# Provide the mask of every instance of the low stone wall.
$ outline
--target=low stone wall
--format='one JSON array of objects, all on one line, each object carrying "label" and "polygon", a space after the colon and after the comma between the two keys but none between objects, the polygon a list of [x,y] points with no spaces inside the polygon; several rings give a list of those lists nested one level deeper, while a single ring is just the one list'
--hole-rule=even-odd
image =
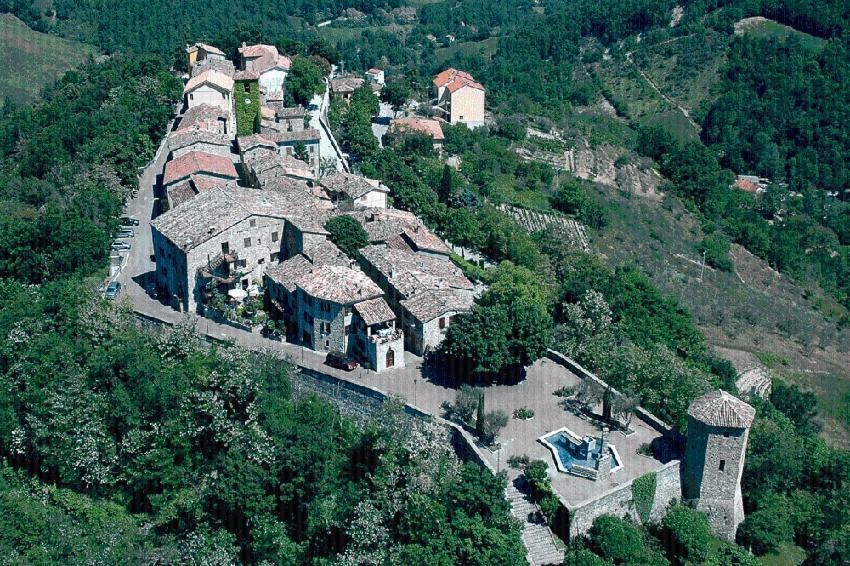
[{"label": "low stone wall", "polygon": [[[570,511],[569,538],[586,534],[597,517],[607,514],[622,517],[627,517],[637,522],[642,522],[634,505],[631,481],[613,489],[594,500]],[[680,462],[676,460],[667,464],[656,472],[656,491],[650,515],[650,521],[655,522],[661,520],[672,501],[681,499]]]}]

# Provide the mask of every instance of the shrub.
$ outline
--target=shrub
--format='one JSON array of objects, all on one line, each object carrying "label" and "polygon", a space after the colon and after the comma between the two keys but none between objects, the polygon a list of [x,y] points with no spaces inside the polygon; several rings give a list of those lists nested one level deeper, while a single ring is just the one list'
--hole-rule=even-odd
[{"label": "shrub", "polygon": [[480,428],[480,438],[482,442],[488,445],[492,445],[495,441],[502,428],[507,425],[508,419],[508,415],[503,411],[492,411],[484,414]]},{"label": "shrub", "polygon": [[479,402],[480,392],[476,389],[468,385],[463,385],[457,390],[454,404],[444,402],[442,406],[447,418],[454,421],[462,423],[467,423],[471,422],[472,417],[475,412]]},{"label": "shrub", "polygon": [[527,455],[512,455],[507,461],[509,466],[515,469],[521,469],[528,465],[530,460]]},{"label": "shrub", "polygon": [[610,563],[598,556],[588,549],[578,549],[568,551],[565,555],[563,564],[566,566],[606,566]]},{"label": "shrub", "polygon": [[540,486],[547,485],[547,487],[549,482],[548,475],[548,465],[542,460],[535,460],[526,465],[524,472],[526,478],[533,490]]},{"label": "shrub", "polygon": [[368,235],[358,221],[352,217],[346,215],[342,215],[330,219],[324,227],[328,230],[331,241],[347,255],[353,258],[359,256],[359,249],[369,244]]},{"label": "shrub", "polygon": [[550,491],[541,497],[537,503],[543,516],[547,523],[552,524],[554,520],[560,505],[560,502],[557,496],[554,492]]},{"label": "shrub", "polygon": [[521,420],[527,420],[533,418],[535,414],[534,411],[525,407],[517,408],[513,413],[513,418]]},{"label": "shrub", "polygon": [[648,473],[639,477],[634,480],[631,487],[634,504],[641,521],[646,524],[649,521],[650,515],[656,492],[657,478],[655,473]]},{"label": "shrub", "polygon": [[670,509],[662,522],[664,540],[668,549],[673,557],[688,560],[695,563],[703,562],[707,558],[712,538],[707,515],[683,505],[676,505]]},{"label": "shrub", "polygon": [[623,519],[609,515],[604,515],[595,519],[589,533],[591,549],[604,558],[615,563],[633,562],[636,558],[644,555],[647,551],[640,530],[635,524]]},{"label": "shrub", "polygon": [[731,271],[734,265],[729,255],[730,249],[730,240],[723,234],[716,232],[705,237],[700,245],[700,251],[705,254],[705,260],[707,264],[723,271]]},{"label": "shrub", "polygon": [[740,526],[737,534],[738,542],[751,548],[756,555],[762,555],[777,551],[782,543],[789,541],[793,538],[793,528],[786,505],[777,504],[763,507],[747,515],[744,521]]}]

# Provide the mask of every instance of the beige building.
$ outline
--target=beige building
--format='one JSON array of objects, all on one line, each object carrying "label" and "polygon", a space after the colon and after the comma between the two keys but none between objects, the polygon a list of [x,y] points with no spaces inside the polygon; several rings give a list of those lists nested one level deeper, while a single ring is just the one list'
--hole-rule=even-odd
[{"label": "beige building", "polygon": [[485,105],[485,88],[469,74],[450,67],[436,76],[433,82],[435,87],[435,107],[443,118],[451,124],[463,123],[469,127],[474,128],[484,125],[485,121],[484,109]]},{"label": "beige building", "polygon": [[331,200],[342,211],[348,211],[357,208],[386,208],[389,189],[378,181],[361,176],[342,172],[338,172],[321,179],[320,183],[324,188]]},{"label": "beige building", "polygon": [[[229,124],[235,124],[234,106],[232,100],[234,84],[233,78],[220,71],[212,70],[207,70],[191,78],[184,87],[184,101],[187,111],[202,105],[216,107],[227,114]],[[235,134],[234,128],[230,128],[229,135]]]},{"label": "beige building", "polygon": [[166,163],[163,176],[162,184],[166,192],[169,208],[172,208],[213,187],[235,182],[238,177],[236,170],[229,155],[220,155],[208,153],[201,151],[192,151],[182,154]]}]

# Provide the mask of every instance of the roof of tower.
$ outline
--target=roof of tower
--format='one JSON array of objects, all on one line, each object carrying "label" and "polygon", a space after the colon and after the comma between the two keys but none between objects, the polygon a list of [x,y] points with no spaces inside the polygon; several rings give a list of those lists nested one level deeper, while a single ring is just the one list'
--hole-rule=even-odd
[{"label": "roof of tower", "polygon": [[715,390],[695,399],[688,408],[688,414],[695,419],[711,426],[737,428],[747,428],[751,425],[755,415],[755,408],[734,396],[722,390]]}]

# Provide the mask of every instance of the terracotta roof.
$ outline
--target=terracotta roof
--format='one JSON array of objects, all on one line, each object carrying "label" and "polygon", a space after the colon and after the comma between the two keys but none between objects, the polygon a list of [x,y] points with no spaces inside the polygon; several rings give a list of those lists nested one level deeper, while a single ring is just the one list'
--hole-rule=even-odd
[{"label": "terracotta roof", "polygon": [[339,304],[353,304],[369,299],[380,297],[382,293],[381,289],[367,276],[360,269],[331,265],[322,265],[314,268],[296,283],[304,292],[311,296]]},{"label": "terracotta roof", "polygon": [[207,70],[214,70],[219,71],[231,77],[235,74],[235,67],[231,61],[224,59],[211,59],[207,58],[197,62],[191,67],[191,76],[193,77],[198,75]]},{"label": "terracotta roof", "polygon": [[375,68],[370,68],[369,70],[368,68],[367,74],[378,74],[382,72],[382,70]]},{"label": "terracotta roof", "polygon": [[189,180],[176,184],[168,188],[167,192],[170,204],[172,208],[177,206],[187,201],[195,196],[195,192],[191,185]]},{"label": "terracotta roof", "polygon": [[384,299],[380,297],[357,303],[354,308],[358,313],[367,325],[371,325],[389,321],[396,318],[395,314]]},{"label": "terracotta roof", "polygon": [[388,189],[384,188],[376,181],[372,181],[359,175],[341,172],[337,172],[320,180],[320,183],[328,190],[334,193],[341,193],[346,195],[352,199],[356,199],[372,191],[388,192]]},{"label": "terracotta roof", "polygon": [[252,69],[258,73],[261,74],[273,69],[289,70],[291,66],[291,60],[286,56],[266,54],[252,62]]},{"label": "terracotta roof", "polygon": [[291,293],[295,291],[296,287],[296,282],[313,268],[313,264],[304,256],[299,254],[275,265],[268,267],[265,273],[272,281],[282,285]]},{"label": "terracotta roof", "polygon": [[449,312],[464,312],[470,310],[474,302],[471,294],[462,294],[448,290],[428,290],[416,294],[412,298],[401,301],[401,305],[418,320],[422,322],[430,321]]},{"label": "terracotta roof", "polygon": [[695,399],[688,408],[688,414],[693,418],[710,426],[734,428],[747,428],[751,425],[755,415],[755,408],[734,396],[722,390],[715,390]]},{"label": "terracotta roof", "polygon": [[192,175],[190,178],[191,182],[194,187],[196,192],[199,193],[206,191],[214,187],[216,187],[224,185],[232,181],[227,181],[202,175]]},{"label": "terracotta roof", "polygon": [[405,131],[410,130],[420,132],[430,136],[437,141],[441,141],[445,139],[440,123],[436,120],[432,119],[413,117],[405,117],[391,120],[390,125],[390,130],[399,131]]},{"label": "terracotta roof", "polygon": [[472,291],[473,285],[464,275],[462,271],[447,258],[419,254],[411,251],[399,250],[377,245],[370,245],[360,250],[363,258],[385,277],[394,288],[407,299],[424,290],[447,290]]},{"label": "terracotta roof", "polygon": [[286,132],[288,131],[281,131],[273,133],[263,134],[279,144],[282,143],[297,141],[314,142],[318,143],[320,139],[320,134],[318,130],[310,128],[305,130]]},{"label": "terracotta roof", "polygon": [[234,80],[230,76],[220,71],[211,69],[206,70],[190,79],[184,87],[184,94],[191,92],[204,84],[209,84],[222,91],[233,92]]},{"label": "terracotta roof", "polygon": [[231,143],[227,135],[208,130],[196,129],[185,129],[174,132],[168,139],[169,149],[173,151],[184,148],[197,143],[205,143],[211,145],[225,146],[229,147]]},{"label": "terracotta roof", "polygon": [[214,131],[219,127],[220,119],[225,119],[229,118],[227,111],[220,107],[206,104],[201,104],[188,109],[183,116],[176,132],[181,132],[190,129],[205,129]]},{"label": "terracotta roof", "polygon": [[233,76],[234,81],[251,81],[259,79],[259,73],[254,70],[241,70],[235,72]]},{"label": "terracotta roof", "polygon": [[433,83],[438,87],[443,87],[457,78],[463,78],[474,81],[472,75],[463,71],[460,71],[454,68],[449,68],[439,73],[433,80]]},{"label": "terracotta roof", "polygon": [[402,237],[411,244],[412,248],[418,251],[426,251],[439,253],[449,256],[450,250],[442,240],[423,225],[410,228],[406,228],[403,232]]},{"label": "terracotta roof", "polygon": [[223,51],[215,47],[208,44],[198,42],[194,45],[198,48],[203,48],[206,52],[218,55],[225,55]]},{"label": "terracotta roof", "polygon": [[242,57],[249,58],[261,57],[267,55],[278,56],[278,51],[276,47],[272,45],[263,44],[247,45],[244,44],[237,50]]},{"label": "terracotta roof", "polygon": [[341,77],[343,78],[338,78],[331,81],[331,91],[337,93],[345,93],[352,92],[365,84],[365,79],[358,77]]},{"label": "terracotta roof", "polygon": [[243,152],[260,147],[264,147],[269,149],[275,151],[277,147],[273,141],[266,137],[259,134],[255,134],[247,136],[241,136],[236,139],[240,150]]},{"label": "terracotta roof", "polygon": [[267,119],[274,119],[276,115],[276,111],[274,109],[264,105],[261,108],[261,117]]},{"label": "terracotta roof", "polygon": [[168,185],[197,173],[206,173],[234,179],[238,177],[234,165],[229,157],[197,151],[191,151],[166,163],[163,179],[163,185]]},{"label": "terracotta roof", "polygon": [[456,79],[450,82],[446,85],[446,89],[451,93],[453,93],[463,88],[468,87],[479,90],[484,91],[484,87],[479,83],[473,80],[463,78],[459,79]]}]

